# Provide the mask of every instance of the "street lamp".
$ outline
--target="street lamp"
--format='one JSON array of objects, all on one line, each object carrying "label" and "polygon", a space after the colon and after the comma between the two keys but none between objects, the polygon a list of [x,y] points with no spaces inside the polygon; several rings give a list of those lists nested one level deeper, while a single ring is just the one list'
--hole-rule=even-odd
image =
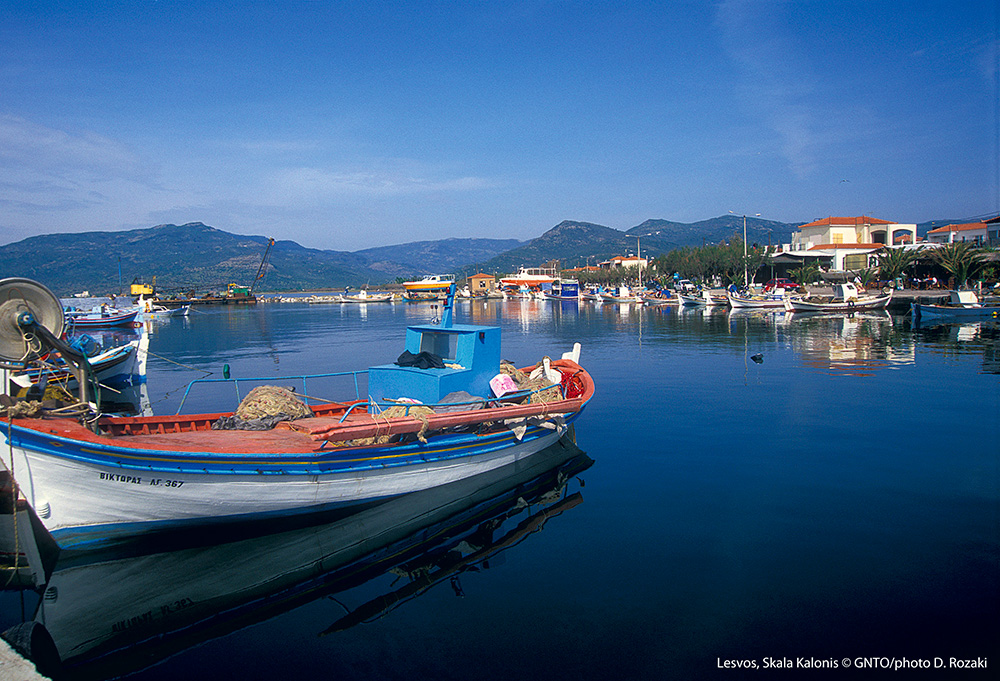
[{"label": "street lamp", "polygon": [[[744,283],[745,287],[749,288],[748,264],[747,261],[747,217],[744,213],[743,218],[743,237],[744,259]],[[755,214],[756,217],[760,217],[761,214]],[[736,214],[732,211],[729,211],[730,214]]]}]

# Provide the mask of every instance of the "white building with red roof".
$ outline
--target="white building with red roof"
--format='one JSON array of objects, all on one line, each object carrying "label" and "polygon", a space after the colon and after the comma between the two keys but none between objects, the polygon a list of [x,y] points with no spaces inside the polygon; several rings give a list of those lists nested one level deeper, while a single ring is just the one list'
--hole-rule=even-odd
[{"label": "white building with red roof", "polygon": [[928,242],[941,244],[961,242],[970,242],[978,246],[988,245],[991,241],[990,236],[994,237],[993,243],[1000,243],[997,234],[999,218],[994,218],[990,220],[985,220],[977,222],[947,225],[930,230],[927,234]]},{"label": "white building with red roof", "polygon": [[916,243],[916,224],[903,224],[866,216],[854,217],[829,217],[803,225],[792,236],[792,243],[784,255],[804,258],[821,258],[829,262],[831,270],[838,271],[858,270],[873,266],[872,254],[893,243]]}]

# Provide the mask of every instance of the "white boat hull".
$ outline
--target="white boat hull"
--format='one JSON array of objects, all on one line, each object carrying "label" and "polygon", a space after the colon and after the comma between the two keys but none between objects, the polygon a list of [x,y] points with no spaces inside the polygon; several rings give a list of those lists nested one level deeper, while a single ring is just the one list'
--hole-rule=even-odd
[{"label": "white boat hull", "polygon": [[[13,452],[13,470],[24,494],[48,531],[62,547],[104,544],[117,538],[178,528],[188,524],[207,524],[330,510],[439,486],[515,463],[555,442],[564,431],[533,428],[519,442],[508,432],[466,445],[467,437],[444,441],[420,456],[406,455],[406,461],[395,465],[391,459],[402,456],[398,448],[386,447],[353,452],[356,458],[346,458],[344,470],[314,474],[277,470],[259,473],[193,472],[193,462],[178,463],[177,470],[150,470],[149,466],[108,465],[16,446],[4,448],[3,464],[10,468],[9,455]],[[482,447],[482,453],[467,453],[470,446]]]},{"label": "white boat hull", "polygon": [[891,294],[883,296],[870,296],[862,297],[856,300],[843,301],[811,302],[803,298],[792,297],[787,300],[785,306],[789,311],[798,312],[823,311],[851,312],[865,310],[874,310],[885,309],[888,305],[892,298]]},{"label": "white boat hull", "polygon": [[730,306],[734,309],[785,309],[785,296],[769,296],[749,298],[728,292],[727,295]]}]

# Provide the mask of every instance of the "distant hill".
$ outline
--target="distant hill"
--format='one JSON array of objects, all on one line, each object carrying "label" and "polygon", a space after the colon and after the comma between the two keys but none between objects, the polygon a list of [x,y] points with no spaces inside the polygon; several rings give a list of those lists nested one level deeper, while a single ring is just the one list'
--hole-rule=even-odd
[{"label": "distant hill", "polygon": [[[150,284],[155,276],[157,288],[165,292],[221,290],[230,282],[248,285],[253,281],[265,252],[267,237],[234,235],[196,222],[183,225],[160,225],[153,228],[118,232],[95,232],[38,236],[0,247],[0,272],[4,276],[23,276],[42,282],[60,296],[85,290],[103,294],[119,291],[119,280],[126,293],[133,279]],[[271,252],[263,287],[272,290],[305,286],[332,287],[364,281],[372,275],[366,259],[353,253],[307,249],[291,241],[277,241]]]},{"label": "distant hill", "polygon": [[563,267],[585,264],[589,256],[592,263],[619,253],[627,246],[624,232],[607,227],[586,222],[564,221],[537,238],[488,260],[464,268],[463,273],[478,271],[500,274],[514,272],[521,266],[536,267],[552,259],[559,259]]},{"label": "distant hill", "polygon": [[[98,294],[127,292],[132,281],[154,284],[161,293],[196,293],[224,290],[228,283],[252,284],[267,247],[268,237],[236,235],[196,222],[178,226],[170,224],[140,230],[43,235],[0,247],[0,276],[22,276],[42,282],[62,297],[85,290]],[[277,241],[271,249],[263,279],[259,282],[258,291],[341,288],[345,286],[378,285],[403,277],[418,276],[431,273],[452,273],[470,262],[490,258],[523,242],[511,239],[448,239],[369,249],[357,253],[306,248],[293,241]]]},{"label": "distant hill", "polygon": [[[625,232],[597,224],[574,221],[564,221],[524,245],[463,269],[465,274],[476,270],[493,273],[515,272],[521,266],[537,266],[557,258],[563,268],[567,268],[597,263],[618,255],[634,254],[638,245],[643,256],[654,257],[680,247],[724,241],[735,235],[742,237],[743,217],[728,215],[690,224],[651,219]],[[747,217],[747,238],[750,243],[773,244],[790,242],[793,229],[803,223],[789,224]]]},{"label": "distant hill", "polygon": [[[692,224],[651,218],[625,232],[589,222],[564,221],[528,242],[509,239],[451,239],[415,242],[352,252],[312,249],[287,240],[274,243],[259,291],[330,289],[369,284],[375,286],[405,278],[434,273],[468,274],[478,271],[502,274],[516,272],[520,266],[539,266],[556,258],[566,268],[600,262],[614,256],[635,253],[638,240],[643,255],[653,257],[679,247],[719,242],[743,233],[743,217],[730,214]],[[229,282],[250,286],[263,258],[268,238],[236,235],[195,222],[182,225],[163,225],[131,231],[41,235],[0,247],[0,277],[18,276],[38,280],[63,297],[86,289],[101,295],[127,289],[132,280],[155,284],[162,293],[222,291]],[[792,232],[802,223],[783,223],[747,217],[747,241],[764,245],[790,242]],[[969,220],[938,220],[917,225],[920,236],[935,227]]]},{"label": "distant hill", "polygon": [[[680,223],[663,220],[648,220],[626,232],[630,236],[640,236],[644,238],[642,245],[644,249],[648,247],[651,255],[655,256],[681,246],[697,246],[724,241],[735,235],[743,238],[743,216],[728,214],[718,217],[693,223]],[[785,223],[748,216],[746,220],[748,242],[762,245],[790,243],[792,234],[802,223]]]},{"label": "distant hill", "polygon": [[473,262],[494,257],[521,246],[524,242],[514,239],[502,239],[450,238],[442,240],[414,242],[398,245],[364,249],[355,253],[367,260],[371,269],[382,272],[391,277],[446,273],[452,273]]}]

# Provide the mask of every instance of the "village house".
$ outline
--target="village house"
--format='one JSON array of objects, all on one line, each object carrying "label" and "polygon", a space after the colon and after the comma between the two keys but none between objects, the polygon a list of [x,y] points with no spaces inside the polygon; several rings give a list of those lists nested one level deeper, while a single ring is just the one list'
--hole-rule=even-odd
[{"label": "village house", "polygon": [[831,271],[847,271],[864,269],[872,265],[871,255],[889,244],[912,244],[916,242],[916,224],[903,224],[866,216],[855,217],[829,217],[803,225],[792,236],[792,242],[787,250],[783,249],[782,255],[796,260],[815,259],[826,264]]},{"label": "village house", "polygon": [[634,256],[616,256],[608,260],[599,263],[600,268],[605,269],[620,268],[637,267],[641,270],[646,269],[648,263],[647,258]]},{"label": "village house", "polygon": [[930,230],[927,235],[927,242],[941,244],[967,242],[977,246],[1000,245],[1000,217],[977,222],[947,225]]},{"label": "village house", "polygon": [[467,280],[469,289],[473,295],[487,293],[491,292],[495,287],[495,277],[490,274],[477,273],[477,274],[468,276]]}]

